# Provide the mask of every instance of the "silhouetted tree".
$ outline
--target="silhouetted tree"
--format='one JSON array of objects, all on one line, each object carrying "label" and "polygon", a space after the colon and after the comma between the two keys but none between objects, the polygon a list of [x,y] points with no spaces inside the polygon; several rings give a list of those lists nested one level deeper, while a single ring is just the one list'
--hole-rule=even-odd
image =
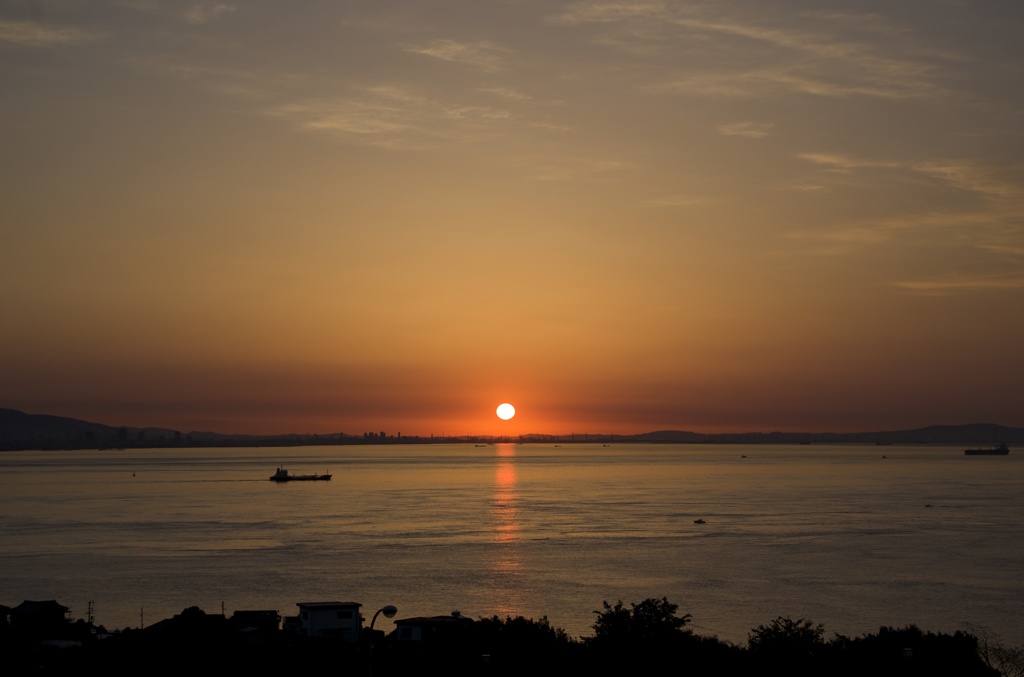
[{"label": "silhouetted tree", "polygon": [[514,675],[529,674],[533,675],[554,674],[563,675],[576,667],[581,657],[582,645],[561,628],[551,625],[546,616],[538,620],[528,619],[522,616],[501,618],[495,615],[490,618],[480,619],[476,624],[482,652],[489,657],[490,674],[505,674]]},{"label": "silhouetted tree", "polygon": [[986,665],[995,670],[1003,677],[1024,677],[1024,647],[1007,647],[1003,646],[997,635],[988,628],[983,626],[967,625],[968,630],[977,638],[979,656]]},{"label": "silhouetted tree", "polygon": [[621,600],[612,607],[607,601],[603,602],[604,611],[595,611],[597,618],[593,626],[595,634],[591,642],[597,645],[643,645],[649,647],[671,645],[691,633],[684,629],[691,617],[689,613],[677,617],[678,605],[670,602],[664,597],[660,599],[648,598],[639,603],[632,603],[630,608],[625,608]]},{"label": "silhouetted tree", "polygon": [[587,672],[593,675],[613,675],[636,674],[642,672],[664,672],[667,665],[677,666],[689,676],[740,674],[746,656],[740,648],[720,641],[715,637],[703,637],[696,635],[687,627],[691,618],[690,614],[678,614],[679,606],[663,598],[647,598],[627,607],[620,601],[613,606],[605,600],[602,611],[595,611],[594,636],[585,639],[585,645],[589,651]]},{"label": "silhouetted tree", "polygon": [[519,646],[561,645],[576,643],[564,629],[552,625],[546,616],[536,620],[526,618],[522,616],[501,618],[496,615],[490,618],[485,618],[478,621],[480,635],[498,643]]},{"label": "silhouetted tree", "polygon": [[606,601],[603,602],[603,611],[595,611],[594,636],[585,640],[598,672],[604,674],[631,673],[652,669],[682,650],[682,642],[692,634],[684,629],[690,618],[689,614],[677,616],[678,605],[670,602],[665,598],[648,598],[627,608],[620,600],[613,606]]},{"label": "silhouetted tree", "polygon": [[761,625],[751,631],[748,636],[748,647],[752,661],[763,669],[784,669],[788,674],[808,674],[822,669],[826,660],[827,645],[824,641],[824,626],[805,619],[793,620],[787,617],[779,616],[766,625]]},{"label": "silhouetted tree", "polygon": [[851,675],[861,675],[869,672],[876,677],[954,675],[958,677],[995,677],[1000,673],[985,663],[979,652],[978,638],[970,634],[958,631],[952,635],[940,633],[924,632],[912,625],[904,628],[881,627],[876,634],[867,634],[857,639],[837,638],[835,644],[842,643],[842,661],[844,670],[834,674]]},{"label": "silhouetted tree", "polygon": [[767,625],[761,625],[751,631],[748,637],[748,648],[752,653],[763,654],[810,655],[824,645],[824,625],[814,625],[811,620],[801,619],[793,620],[787,617],[779,616]]}]

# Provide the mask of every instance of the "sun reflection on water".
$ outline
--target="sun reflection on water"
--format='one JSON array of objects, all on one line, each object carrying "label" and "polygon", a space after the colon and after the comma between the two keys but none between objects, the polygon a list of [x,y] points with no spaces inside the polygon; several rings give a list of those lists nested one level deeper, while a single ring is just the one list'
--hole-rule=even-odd
[{"label": "sun reflection on water", "polygon": [[517,476],[515,464],[515,446],[511,444],[498,444],[494,494],[491,511],[494,525],[494,547],[491,567],[494,583],[494,609],[503,615],[515,615],[522,612],[523,604],[520,579],[524,569],[520,549],[519,496],[517,490]]}]

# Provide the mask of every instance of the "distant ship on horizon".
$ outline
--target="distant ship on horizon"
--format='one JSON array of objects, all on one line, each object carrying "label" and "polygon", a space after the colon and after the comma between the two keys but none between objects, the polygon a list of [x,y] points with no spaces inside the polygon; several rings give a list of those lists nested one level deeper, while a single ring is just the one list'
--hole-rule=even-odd
[{"label": "distant ship on horizon", "polygon": [[269,477],[270,480],[276,482],[303,481],[322,481],[331,480],[332,474],[316,474],[294,475],[282,467],[278,467],[274,475]]},{"label": "distant ship on horizon", "polygon": [[965,450],[964,454],[969,456],[988,455],[1008,455],[1009,449],[1005,442],[998,444],[998,446],[989,448],[974,448]]}]

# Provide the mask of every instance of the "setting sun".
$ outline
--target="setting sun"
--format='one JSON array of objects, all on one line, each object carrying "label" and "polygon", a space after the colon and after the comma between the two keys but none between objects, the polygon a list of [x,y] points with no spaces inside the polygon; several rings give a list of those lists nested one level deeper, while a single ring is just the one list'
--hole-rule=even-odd
[{"label": "setting sun", "polygon": [[514,417],[516,412],[514,406],[508,403],[503,403],[497,407],[496,412],[497,416],[503,420],[508,420]]}]

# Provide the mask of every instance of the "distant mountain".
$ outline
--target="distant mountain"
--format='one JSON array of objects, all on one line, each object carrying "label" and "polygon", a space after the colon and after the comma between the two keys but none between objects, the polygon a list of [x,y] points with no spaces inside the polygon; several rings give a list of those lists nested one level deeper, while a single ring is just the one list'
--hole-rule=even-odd
[{"label": "distant mountain", "polygon": [[114,429],[106,425],[88,422],[70,418],[48,415],[29,414],[13,409],[0,408],[0,441],[11,438],[36,437],[84,437],[88,435],[98,437],[110,434]]},{"label": "distant mountain", "polygon": [[196,431],[185,433],[170,429],[151,427],[140,428],[127,426],[117,427],[65,417],[27,413],[9,408],[0,408],[0,450],[120,448],[158,448],[196,446],[289,446],[348,443],[362,438],[339,433],[331,435],[299,434],[266,436],[252,435],[238,435]]},{"label": "distant mountain", "polygon": [[792,432],[703,434],[683,431],[660,431],[629,436],[637,441],[692,443],[785,444],[815,443],[904,444],[968,444],[985,445],[1003,442],[1018,444],[1024,441],[1024,428],[1015,428],[994,424],[966,424],[962,425],[936,425],[909,430],[851,433],[804,433]]},{"label": "distant mountain", "polygon": [[50,448],[90,448],[112,446],[133,446],[139,442],[170,442],[181,438],[181,434],[173,430],[158,428],[115,427],[66,417],[25,413],[14,409],[0,409],[0,449]]},{"label": "distant mountain", "polygon": [[[0,450],[54,449],[137,448],[240,446],[283,446],[493,441],[498,438],[485,437],[443,438],[359,436],[343,434],[236,435],[206,432],[182,432],[160,428],[116,427],[64,417],[25,413],[17,410],[0,408]],[[982,446],[1005,442],[1012,445],[1024,443],[1024,428],[1013,428],[995,424],[967,424],[963,425],[938,425],[912,430],[854,433],[791,433],[787,432],[706,434],[684,431],[664,430],[632,435],[575,434],[569,435],[530,434],[501,440],[541,443],[562,442],[746,444],[940,444]]]}]

